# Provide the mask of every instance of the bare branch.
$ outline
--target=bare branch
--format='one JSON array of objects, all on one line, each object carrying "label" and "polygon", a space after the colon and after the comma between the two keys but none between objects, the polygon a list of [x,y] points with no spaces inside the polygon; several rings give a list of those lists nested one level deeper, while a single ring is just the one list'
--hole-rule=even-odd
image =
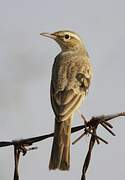
[{"label": "bare branch", "polygon": [[[91,135],[88,152],[86,156],[85,161],[83,167],[81,180],[85,180],[86,179],[86,175],[85,177],[90,161],[91,157],[91,155],[95,142],[97,141],[98,145],[100,142],[101,141],[107,144],[108,142],[102,138],[97,135],[96,133],[98,125],[100,125],[103,127],[114,136],[116,135],[111,130],[113,127],[108,121],[121,116],[125,116],[125,112],[121,112],[123,113],[119,113],[110,115],[103,115],[95,117],[92,117],[88,122],[82,114],[81,117],[83,118],[85,125],[78,126],[74,127],[71,129],[71,133],[74,133],[83,129],[84,129],[84,131],[80,137],[76,139],[73,143],[74,144],[81,139],[84,135],[89,134]],[[26,148],[29,146],[33,145],[33,143],[38,143],[36,142],[42,141],[46,139],[54,136],[54,133],[50,133],[50,134],[29,138],[17,140],[7,141],[1,141],[0,143],[0,147],[12,146],[13,144],[14,148],[14,159],[15,165],[14,176],[14,180],[19,180],[19,175],[18,168],[20,156],[21,152],[24,156],[27,152],[28,151],[33,150],[37,148],[37,147]]]},{"label": "bare branch", "polygon": [[[108,132],[110,132],[111,135],[115,136],[114,132],[111,131],[110,128],[112,129],[114,127],[107,121],[109,121],[117,117],[121,116],[125,116],[125,114],[123,111],[122,113],[118,113],[118,114],[103,116],[105,115],[102,116],[94,117],[87,123],[89,131],[89,134],[91,134],[91,138],[89,143],[89,147],[84,163],[82,171],[82,175],[81,180],[86,180],[86,174],[88,167],[90,163],[92,151],[96,141],[97,140],[98,145],[99,143],[98,141],[100,140],[106,143],[108,143],[108,142],[98,136],[97,135],[96,133],[98,125],[101,124],[103,128],[104,127]],[[87,132],[87,129],[86,130]]]}]

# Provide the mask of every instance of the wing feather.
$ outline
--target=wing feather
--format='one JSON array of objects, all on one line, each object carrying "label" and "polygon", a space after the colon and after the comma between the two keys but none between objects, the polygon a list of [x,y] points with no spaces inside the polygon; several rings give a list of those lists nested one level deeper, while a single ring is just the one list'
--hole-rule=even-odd
[{"label": "wing feather", "polygon": [[[60,93],[56,96],[54,92],[54,89],[52,83],[51,84],[51,103],[55,114],[59,122],[60,121],[64,121],[70,116],[71,116],[72,113],[80,106],[83,95],[84,94],[77,94],[73,93],[73,89],[71,94],[71,92],[69,92],[68,94],[68,90],[65,90],[61,92],[58,92]],[[58,100],[61,99],[63,99],[63,98],[65,95],[66,94],[68,95],[69,94],[70,97],[69,98],[70,100],[66,101],[62,100],[64,101],[60,101]],[[60,99],[58,99],[56,98],[58,97],[58,98]],[[58,101],[60,102],[59,104]],[[60,96],[62,97],[59,97]]]}]

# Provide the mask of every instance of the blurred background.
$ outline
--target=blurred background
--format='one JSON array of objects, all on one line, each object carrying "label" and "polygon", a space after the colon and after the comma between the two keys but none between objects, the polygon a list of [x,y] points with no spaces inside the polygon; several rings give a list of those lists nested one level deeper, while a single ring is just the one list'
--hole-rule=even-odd
[{"label": "blurred background", "polygon": [[[96,0],[92,1],[88,0],[81,0],[77,1],[69,0],[65,0],[61,1],[57,0],[50,1],[38,0],[35,1],[31,0],[1,0],[0,7],[0,141],[25,138],[45,134],[53,131],[54,123],[54,115],[51,108],[49,94],[51,74],[51,70],[54,58],[60,50],[57,44],[52,40],[39,36],[40,32],[52,32],[64,29],[69,29],[78,32],[83,40],[84,40],[90,56],[94,71],[93,79],[88,96],[81,108],[81,112],[88,118],[95,115],[107,114],[125,111],[125,82],[125,25],[124,21],[125,15],[125,1],[121,0]],[[69,172],[49,171],[48,166],[52,143],[52,139],[48,139],[36,144],[39,148],[35,151],[30,152],[23,158],[21,158],[20,167],[20,180],[35,179],[67,180],[73,178],[80,179],[83,162],[87,151],[88,138],[86,137],[77,144],[71,147],[71,167]],[[124,179],[125,144],[124,140],[125,132],[125,122],[124,118],[120,118],[113,120],[114,128],[117,136],[113,137],[102,129],[99,129],[99,134],[109,141],[109,145],[105,145],[95,146],[91,163],[87,174],[89,180],[98,179],[104,180],[109,179],[117,180],[118,179]],[[0,180],[12,180],[14,164],[13,157],[13,147],[0,148]],[[77,113],[72,125],[79,125],[83,123]],[[79,132],[72,136],[72,141],[81,133]]]}]

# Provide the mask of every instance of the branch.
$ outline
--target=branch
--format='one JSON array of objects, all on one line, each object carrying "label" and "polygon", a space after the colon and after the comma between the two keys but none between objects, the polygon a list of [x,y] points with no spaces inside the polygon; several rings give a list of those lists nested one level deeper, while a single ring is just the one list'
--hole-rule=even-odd
[{"label": "branch", "polygon": [[[29,138],[17,140],[7,141],[1,141],[0,143],[0,147],[12,146],[13,144],[14,148],[14,163],[15,161],[14,165],[15,163],[14,176],[14,180],[19,180],[19,174],[18,170],[20,155],[22,151],[23,155],[24,156],[27,152],[28,151],[37,149],[35,148],[37,147],[27,148],[27,146],[31,146],[31,145],[40,141],[42,141],[46,139],[54,136],[54,133],[49,133],[51,134],[48,134],[40,136]],[[72,128],[71,131],[71,133],[74,133],[84,128],[86,126],[82,125],[81,126],[77,126]]]},{"label": "branch", "polygon": [[[87,131],[82,134],[84,134],[88,132],[90,132],[88,133],[92,135],[91,136],[89,144],[89,148],[83,165],[82,174],[81,180],[86,180],[86,174],[88,167],[90,163],[92,151],[94,147],[96,141],[98,145],[99,143],[100,145],[100,140],[106,144],[108,144],[108,142],[98,136],[97,137],[96,131],[97,133],[97,129],[99,125],[99,124],[107,130],[111,135],[115,136],[115,135],[111,130],[113,127],[108,121],[112,120],[113,119],[121,116],[125,116],[125,112],[120,113],[116,114],[115,114],[104,116],[105,115],[91,118],[91,120],[87,123],[88,131],[86,130]],[[109,129],[110,127],[111,129]]]},{"label": "branch", "polygon": [[[46,139],[54,136],[54,133],[49,133],[51,134],[48,134],[40,136],[29,138],[17,140],[7,141],[0,141],[0,147],[4,147],[7,146],[18,145],[16,144],[20,145],[23,144],[21,145],[26,145],[26,144],[30,146],[31,145],[34,143],[36,143],[40,141],[42,141]],[[71,131],[71,133],[74,133],[86,127],[83,125],[79,126],[77,126],[72,128]]]},{"label": "branch", "polygon": [[[89,165],[91,156],[92,150],[96,141],[97,141],[98,145],[100,142],[101,141],[107,144],[108,142],[106,141],[102,138],[98,136],[97,137],[96,131],[99,124],[103,127],[109,132],[113,135],[115,135],[111,130],[113,127],[108,121],[121,116],[125,116],[125,112],[121,112],[123,113],[119,113],[110,115],[103,115],[95,117],[92,117],[88,122],[82,114],[81,116],[84,120],[84,125],[74,127],[71,129],[71,133],[74,133],[83,129],[84,129],[84,133],[72,144],[74,144],[79,140],[85,135],[87,134],[91,134],[91,137],[89,145],[89,149],[83,166],[82,176],[81,180],[85,180],[85,175]],[[50,133],[50,134],[29,138],[17,140],[7,141],[0,141],[0,147],[12,146],[13,144],[14,148],[14,155],[15,165],[14,176],[14,180],[19,180],[18,166],[19,164],[20,154],[21,152],[24,156],[27,152],[27,151],[36,149],[36,147],[26,148],[33,144],[46,139],[54,136],[54,133]]]}]

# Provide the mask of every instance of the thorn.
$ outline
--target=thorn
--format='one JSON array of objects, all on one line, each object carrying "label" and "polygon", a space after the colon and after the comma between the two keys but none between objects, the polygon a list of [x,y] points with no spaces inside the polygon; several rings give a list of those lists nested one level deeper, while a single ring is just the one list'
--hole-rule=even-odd
[{"label": "thorn", "polygon": [[102,123],[106,124],[109,128],[113,128],[113,126],[111,125],[112,124],[106,121],[102,121]]},{"label": "thorn", "polygon": [[28,148],[27,151],[33,150],[37,150],[39,148],[37,147],[30,147],[32,148]]},{"label": "thorn", "polygon": [[116,136],[116,134],[109,129],[104,123],[100,122],[101,125],[109,132],[114,136]]},{"label": "thorn", "polygon": [[89,133],[95,137],[96,138],[102,141],[103,143],[108,144],[108,142],[102,138],[95,134],[90,131],[87,130],[88,132]]},{"label": "thorn", "polygon": [[77,139],[72,142],[72,145],[76,144],[80,139],[84,137],[85,134],[86,136],[86,132],[85,132],[81,135],[77,138]]}]

